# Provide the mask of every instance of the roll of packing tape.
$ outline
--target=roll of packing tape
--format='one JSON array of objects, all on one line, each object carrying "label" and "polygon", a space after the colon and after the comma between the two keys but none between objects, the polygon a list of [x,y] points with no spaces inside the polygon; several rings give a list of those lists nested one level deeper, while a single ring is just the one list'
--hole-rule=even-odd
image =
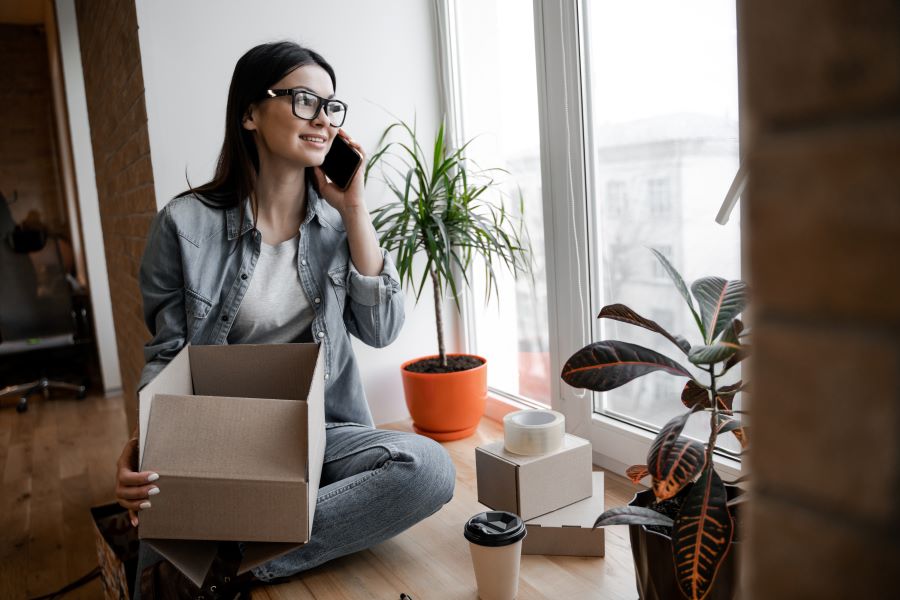
[{"label": "roll of packing tape", "polygon": [[504,444],[506,451],[525,456],[538,455],[552,452],[561,447],[565,433],[565,417],[561,413],[550,410],[535,409],[519,411],[507,414],[504,418]]}]

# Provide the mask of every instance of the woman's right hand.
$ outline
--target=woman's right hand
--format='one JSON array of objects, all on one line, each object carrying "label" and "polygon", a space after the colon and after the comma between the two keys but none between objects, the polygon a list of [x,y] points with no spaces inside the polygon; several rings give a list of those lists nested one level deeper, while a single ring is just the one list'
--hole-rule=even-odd
[{"label": "woman's right hand", "polygon": [[138,520],[137,511],[151,507],[149,497],[159,493],[159,487],[152,484],[159,478],[158,474],[149,471],[141,472],[136,472],[138,459],[138,442],[137,429],[126,444],[117,462],[117,474],[116,497],[119,504],[128,510],[131,522],[134,527],[138,527]]}]

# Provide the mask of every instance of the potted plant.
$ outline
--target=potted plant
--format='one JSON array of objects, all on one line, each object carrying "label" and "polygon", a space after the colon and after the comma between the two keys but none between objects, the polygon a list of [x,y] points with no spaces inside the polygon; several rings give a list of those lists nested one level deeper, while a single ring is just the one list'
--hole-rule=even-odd
[{"label": "potted plant", "polygon": [[[395,198],[373,212],[373,224],[385,249],[396,254],[396,264],[401,282],[410,284],[416,291],[417,303],[429,277],[432,284],[439,354],[406,361],[401,367],[405,397],[416,432],[441,441],[460,439],[474,432],[485,410],[487,387],[487,361],[483,357],[467,354],[446,354],[441,303],[448,289],[458,309],[461,284],[469,286],[468,271],[474,258],[479,257],[484,261],[488,302],[492,289],[499,294],[494,270],[498,265],[506,268],[515,276],[530,270],[523,221],[506,211],[498,183],[491,176],[502,169],[479,169],[466,159],[465,151],[471,140],[454,150],[449,147],[441,125],[426,155],[414,128],[399,120],[387,127],[365,170],[366,180],[373,166],[380,163],[384,181]],[[425,261],[419,277],[414,276],[414,261],[420,254]],[[395,128],[407,141],[386,141]],[[519,194],[520,215],[524,205]]]},{"label": "potted plant", "polygon": [[[680,397],[687,410],[664,425],[652,444],[645,465],[631,466],[626,473],[636,483],[648,475],[652,480],[652,489],[638,493],[628,506],[610,509],[599,516],[594,526],[629,524],[639,594],[643,599],[702,598],[733,598],[736,590],[735,523],[738,503],[745,498],[736,486],[743,478],[726,485],[714,469],[713,455],[719,436],[731,432],[746,449],[747,431],[732,408],[735,395],[746,388],[746,384],[720,385],[723,375],[748,356],[747,334],[739,317],[747,302],[747,287],[743,281],[730,281],[717,277],[705,277],[693,282],[690,292],[680,274],[661,253],[652,249],[691,311],[703,342],[692,346],[684,337],[676,336],[622,304],[605,305],[597,317],[624,322],[656,332],[669,340],[692,364],[708,374],[708,383],[698,381],[686,367],[658,352],[631,343],[611,340],[592,343],[575,353],[564,365],[561,378],[571,386],[600,392],[611,390],[651,372],[660,371],[688,379]],[[690,415],[708,413],[710,433],[706,443],[680,435]],[[699,306],[699,315],[694,306],[694,298]]]}]

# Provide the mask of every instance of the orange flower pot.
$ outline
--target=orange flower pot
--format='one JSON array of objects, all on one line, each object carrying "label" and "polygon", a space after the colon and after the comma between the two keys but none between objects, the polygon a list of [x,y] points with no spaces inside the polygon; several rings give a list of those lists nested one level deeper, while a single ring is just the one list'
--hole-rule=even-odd
[{"label": "orange flower pot", "polygon": [[[406,370],[407,365],[435,356],[420,357],[401,364],[401,373],[407,406],[413,421],[414,430],[418,433],[439,441],[448,441],[466,438],[474,433],[485,411],[487,392],[487,361],[482,357],[469,354],[483,362],[480,366],[463,371],[447,373],[419,373]],[[447,356],[465,356],[459,354]]]}]

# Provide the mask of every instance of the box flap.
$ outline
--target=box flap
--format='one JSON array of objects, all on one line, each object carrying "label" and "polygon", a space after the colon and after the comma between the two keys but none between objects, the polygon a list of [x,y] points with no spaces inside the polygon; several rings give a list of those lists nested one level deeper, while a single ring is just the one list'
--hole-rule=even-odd
[{"label": "box flap", "polygon": [[252,398],[235,398],[212,396],[179,396],[158,393],[154,400],[147,431],[149,439],[140,470],[154,470],[162,479],[169,475],[212,478],[248,479],[274,481],[305,481],[307,448],[307,406],[306,402]]},{"label": "box flap", "polygon": [[147,543],[164,557],[172,563],[196,585],[201,587],[208,571],[217,553],[218,543],[210,541],[194,541],[155,539],[146,539],[142,541]]},{"label": "box flap", "polygon": [[486,448],[478,447],[475,451],[477,494],[478,502],[496,510],[505,510],[519,515],[518,484],[518,469],[516,465],[486,450]]},{"label": "box flap", "polygon": [[308,496],[307,502],[308,528],[308,539],[312,536],[313,523],[324,457],[326,443],[324,395],[324,353],[319,351],[321,347],[315,346],[317,354],[313,371],[309,379],[310,383],[308,395],[306,399],[308,428],[307,468]]},{"label": "box flap", "polygon": [[308,397],[312,376],[317,363],[318,345],[314,343],[296,343],[292,344],[248,344],[191,346],[191,366],[194,393],[200,395],[304,400]]},{"label": "box flap", "polygon": [[142,464],[147,435],[150,410],[154,395],[159,393],[178,394],[188,395],[194,393],[191,378],[190,345],[187,345],[158,373],[156,377],[139,392],[139,464]]},{"label": "box flap", "polygon": [[526,522],[526,526],[553,527],[569,527],[592,528],[596,518],[604,511],[604,472],[592,472],[592,496],[586,499],[541,516],[536,517]]}]

